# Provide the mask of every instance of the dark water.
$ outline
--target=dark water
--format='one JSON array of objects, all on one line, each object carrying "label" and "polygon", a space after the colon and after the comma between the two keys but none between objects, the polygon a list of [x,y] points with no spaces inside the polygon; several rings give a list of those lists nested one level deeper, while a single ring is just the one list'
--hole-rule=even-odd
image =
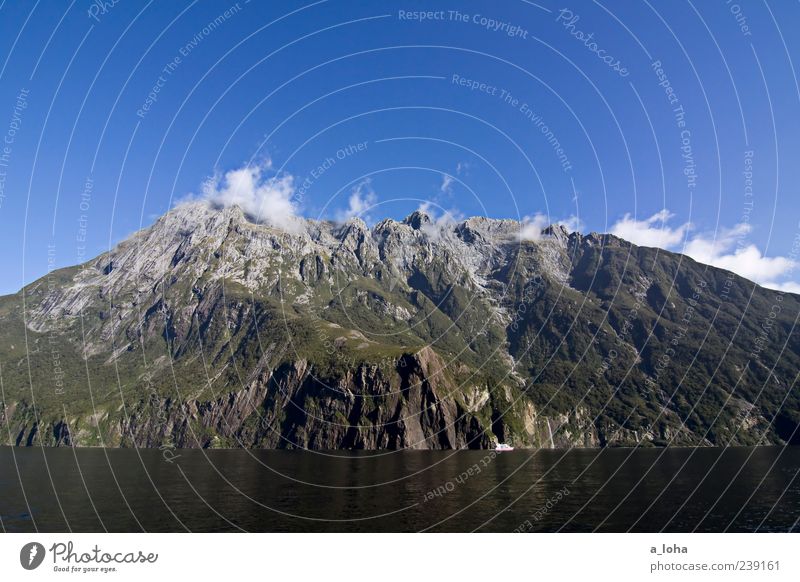
[{"label": "dark water", "polygon": [[512,531],[519,528],[536,531],[790,531],[800,516],[800,447],[766,447],[758,448],[716,449],[525,451],[495,454],[484,451],[442,452],[321,453],[298,451],[180,451],[172,464],[158,450],[80,449],[0,449],[0,515],[5,531],[237,531]]}]

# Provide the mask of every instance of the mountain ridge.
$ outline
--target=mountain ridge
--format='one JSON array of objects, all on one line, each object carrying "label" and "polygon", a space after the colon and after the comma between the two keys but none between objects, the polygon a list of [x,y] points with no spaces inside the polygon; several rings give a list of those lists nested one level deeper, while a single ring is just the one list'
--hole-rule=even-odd
[{"label": "mountain ridge", "polygon": [[645,444],[742,444],[794,442],[798,423],[796,377],[800,347],[792,318],[800,305],[796,295],[781,294],[781,311],[771,317],[777,294],[730,273],[660,249],[639,247],[613,235],[569,233],[562,225],[550,225],[534,241],[520,238],[521,222],[475,217],[460,221],[437,221],[419,210],[400,221],[385,219],[370,227],[357,217],[344,223],[300,219],[300,230],[289,232],[251,221],[239,207],[218,208],[200,200],[179,205],[109,251],[81,265],[55,271],[0,301],[0,360],[4,381],[2,413],[10,444],[142,446],[214,446],[393,449],[486,447],[499,440],[521,447],[618,446]]}]

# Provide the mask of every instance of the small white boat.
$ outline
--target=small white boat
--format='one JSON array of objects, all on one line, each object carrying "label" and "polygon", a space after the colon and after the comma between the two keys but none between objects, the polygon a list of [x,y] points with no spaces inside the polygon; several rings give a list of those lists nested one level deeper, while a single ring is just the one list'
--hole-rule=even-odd
[{"label": "small white boat", "polygon": [[497,451],[513,451],[514,447],[505,443],[498,443],[495,448],[494,450]]}]

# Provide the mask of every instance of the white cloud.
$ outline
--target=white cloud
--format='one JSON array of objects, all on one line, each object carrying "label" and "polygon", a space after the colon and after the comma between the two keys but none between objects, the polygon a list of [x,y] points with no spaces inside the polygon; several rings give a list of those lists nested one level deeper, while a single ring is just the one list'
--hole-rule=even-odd
[{"label": "white cloud", "polygon": [[779,283],[767,282],[762,285],[763,286],[774,290],[796,294],[800,294],[800,283],[789,281],[787,282]]},{"label": "white cloud", "polygon": [[663,210],[644,220],[637,220],[626,213],[622,219],[612,226],[610,233],[641,246],[671,248],[683,241],[691,226],[688,222],[673,229],[667,226],[667,222],[674,216],[667,209]]},{"label": "white cloud", "polygon": [[464,218],[458,210],[445,210],[441,214],[437,214],[430,203],[426,202],[420,205],[418,209],[421,212],[426,214],[431,219],[430,223],[421,224],[420,230],[431,239],[436,241],[440,240],[445,233],[445,231]]},{"label": "white cloud", "polygon": [[520,230],[518,234],[518,239],[525,241],[537,241],[543,239],[542,230],[549,226],[550,224],[548,217],[541,213],[537,213],[533,217],[527,216],[524,217],[520,224]]},{"label": "white cloud", "polygon": [[687,222],[673,229],[666,225],[673,216],[666,209],[643,221],[634,220],[627,214],[611,228],[611,233],[639,245],[660,247],[682,253],[702,263],[728,270],[768,288],[796,293],[800,291],[800,284],[786,279],[791,275],[796,265],[796,261],[788,257],[779,256],[771,257],[765,256],[755,244],[747,242],[746,238],[752,228],[747,224],[738,224],[732,228],[718,230],[716,235],[699,233],[692,236],[687,236],[692,224]]},{"label": "white cloud", "polygon": [[275,227],[294,232],[300,229],[302,224],[297,214],[297,208],[293,198],[295,192],[293,176],[286,174],[279,176],[265,176],[271,169],[271,163],[268,161],[260,165],[251,164],[234,170],[229,170],[222,175],[218,174],[206,181],[203,186],[203,198],[215,205],[225,207],[238,206],[252,219]]},{"label": "white cloud", "polygon": [[[453,191],[453,185],[455,181],[455,177],[449,173],[442,172],[442,181],[440,188],[441,193],[445,194],[452,195]],[[468,162],[457,162],[455,175],[460,176],[468,170],[469,166]]]},{"label": "white cloud", "polygon": [[532,216],[525,216],[520,223],[520,230],[518,234],[518,239],[526,241],[535,241],[542,240],[546,236],[541,232],[552,224],[562,225],[570,232],[582,231],[586,225],[576,216],[572,215],[566,219],[552,220],[546,215],[541,213],[537,213]]},{"label": "white cloud", "polygon": [[731,271],[765,286],[773,288],[780,285],[792,284],[791,282],[777,283],[776,281],[791,273],[795,265],[794,261],[788,258],[779,256],[773,257],[764,256],[757,246],[751,243],[746,243],[745,238],[752,229],[746,224],[738,224],[734,228],[722,230],[715,238],[699,235],[688,241],[684,248],[684,253],[698,261]]},{"label": "white cloud", "polygon": [[452,185],[455,179],[451,175],[444,173],[442,175],[442,182],[440,188],[441,192],[449,194],[452,193]]},{"label": "white cloud", "polygon": [[348,202],[348,208],[344,210],[340,210],[336,215],[338,221],[344,222],[351,218],[356,217],[362,218],[367,223],[372,222],[371,218],[366,214],[377,202],[377,197],[371,186],[371,181],[367,179],[356,185],[352,190]]},{"label": "white cloud", "polygon": [[577,215],[572,215],[567,218],[557,221],[556,224],[562,225],[570,232],[583,232],[585,229],[585,224]]}]

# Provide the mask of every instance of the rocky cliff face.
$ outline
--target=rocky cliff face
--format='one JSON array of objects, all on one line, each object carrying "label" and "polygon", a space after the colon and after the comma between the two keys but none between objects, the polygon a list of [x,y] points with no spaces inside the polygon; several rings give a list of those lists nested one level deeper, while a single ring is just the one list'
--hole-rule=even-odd
[{"label": "rocky cliff face", "polygon": [[435,222],[419,211],[400,222],[387,219],[370,228],[359,219],[343,224],[307,221],[293,234],[251,222],[238,208],[217,209],[196,201],[179,206],[114,249],[83,265],[55,272],[0,301],[0,358],[4,383],[0,416],[12,444],[209,447],[402,448],[481,448],[500,439],[524,448],[648,444],[751,444],[794,441],[800,400],[794,382],[800,349],[793,323],[800,307],[796,296],[768,291],[734,275],[664,251],[637,247],[610,235],[570,233],[555,225],[534,240],[521,240],[519,222],[473,218],[457,223]]}]

